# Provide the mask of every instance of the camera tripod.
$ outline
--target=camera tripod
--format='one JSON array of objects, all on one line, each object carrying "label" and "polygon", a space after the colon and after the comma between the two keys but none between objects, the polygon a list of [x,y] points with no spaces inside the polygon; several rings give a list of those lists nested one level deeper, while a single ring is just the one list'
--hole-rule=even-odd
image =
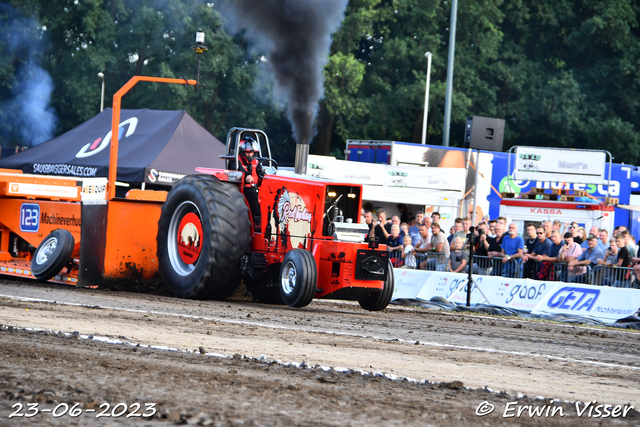
[{"label": "camera tripod", "polygon": [[472,284],[474,285],[485,299],[486,303],[490,303],[488,299],[484,294],[478,285],[475,281],[472,276],[474,253],[475,235],[476,227],[471,226],[469,234],[467,236],[467,240],[469,243],[469,251],[468,272],[467,293],[466,306],[470,307],[471,300],[471,296]]}]

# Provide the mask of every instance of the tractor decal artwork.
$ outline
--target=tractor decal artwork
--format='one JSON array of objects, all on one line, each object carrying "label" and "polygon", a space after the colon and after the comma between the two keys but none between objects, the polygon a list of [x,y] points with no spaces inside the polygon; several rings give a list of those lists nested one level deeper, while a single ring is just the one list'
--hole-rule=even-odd
[{"label": "tractor decal artwork", "polygon": [[313,214],[307,210],[305,202],[298,194],[288,191],[285,186],[277,190],[274,202],[273,216],[271,228],[277,231],[282,243],[283,248],[302,248],[306,247],[306,239],[310,234]]},{"label": "tractor decal artwork", "polygon": [[291,203],[289,195],[287,189],[283,187],[282,189],[277,192],[276,200],[277,212],[277,218],[279,219],[278,230],[280,234],[285,232],[286,227],[288,222],[288,218],[284,216],[285,204],[289,211]]},{"label": "tractor decal artwork", "polygon": [[180,257],[185,263],[190,265],[196,263],[201,251],[201,236],[203,235],[201,222],[197,215],[191,212],[186,214],[182,219],[179,227],[177,236],[178,240],[179,253]]},{"label": "tractor decal artwork", "polygon": [[311,213],[306,208],[299,204],[292,206],[291,199],[286,188],[285,187],[278,201],[278,215],[281,219],[280,227],[280,231],[284,231],[284,230],[291,219],[294,222],[305,221],[311,224],[312,217]]}]

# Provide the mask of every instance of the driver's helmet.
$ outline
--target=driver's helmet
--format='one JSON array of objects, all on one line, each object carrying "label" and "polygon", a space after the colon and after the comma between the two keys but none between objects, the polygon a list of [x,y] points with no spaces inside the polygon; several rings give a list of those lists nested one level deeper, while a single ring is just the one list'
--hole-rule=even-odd
[{"label": "driver's helmet", "polygon": [[257,142],[251,137],[245,136],[241,142],[239,148],[241,153],[243,153],[246,157],[251,151],[254,157],[256,155],[259,153],[259,146]]}]

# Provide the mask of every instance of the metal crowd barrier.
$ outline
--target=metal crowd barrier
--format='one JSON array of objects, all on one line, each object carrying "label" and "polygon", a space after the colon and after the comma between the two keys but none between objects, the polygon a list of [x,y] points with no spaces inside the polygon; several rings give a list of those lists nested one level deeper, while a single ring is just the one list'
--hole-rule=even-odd
[{"label": "metal crowd barrier", "polygon": [[504,263],[502,257],[493,257],[474,255],[473,274],[497,276],[516,278],[522,278],[522,264],[520,260],[516,259],[511,259]]},{"label": "metal crowd barrier", "polygon": [[532,260],[532,278],[536,280],[563,281],[561,282],[575,283],[592,284],[592,276],[593,274],[591,266],[580,265],[578,266],[569,266],[568,263],[541,261],[541,262]]},{"label": "metal crowd barrier", "polygon": [[389,252],[389,259],[392,265],[397,268],[403,268],[418,269],[420,265],[420,262],[427,258],[423,256],[419,253],[416,254],[415,259],[416,261],[415,266],[410,266],[406,265],[408,260],[409,254],[406,255],[404,259],[402,256],[404,250],[394,250]]},{"label": "metal crowd barrier", "polygon": [[444,253],[430,252],[417,252],[415,256],[416,262],[415,267],[407,266],[406,263],[408,254],[403,258],[402,256],[403,250],[395,250],[389,252],[389,258],[393,266],[397,268],[410,268],[419,269],[422,263],[424,263],[422,269],[433,271],[447,271],[448,259]]},{"label": "metal crowd barrier", "polygon": [[553,269],[555,280],[564,282],[588,284],[591,283],[591,276],[592,270],[590,266],[569,266],[568,263],[553,263]]},{"label": "metal crowd barrier", "polygon": [[639,286],[640,284],[635,278],[632,267],[622,267],[614,266],[598,265],[594,267],[592,274],[592,284],[601,286],[605,286],[629,288],[634,288]]},{"label": "metal crowd barrier", "polygon": [[392,265],[397,268],[404,266],[404,260],[402,257],[403,250],[392,250],[394,251],[389,251],[389,259]]},{"label": "metal crowd barrier", "polygon": [[424,252],[420,253],[417,253],[417,268],[419,268],[431,271],[447,271],[448,263],[448,258],[444,253],[440,252]]}]

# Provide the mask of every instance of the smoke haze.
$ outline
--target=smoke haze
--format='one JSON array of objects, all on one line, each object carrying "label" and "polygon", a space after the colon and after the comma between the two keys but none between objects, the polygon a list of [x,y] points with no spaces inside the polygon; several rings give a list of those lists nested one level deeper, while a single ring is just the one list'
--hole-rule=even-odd
[{"label": "smoke haze", "polygon": [[331,43],[331,36],[343,19],[348,0],[225,0],[221,11],[231,19],[232,31],[237,31],[244,28],[255,43],[266,52],[267,64],[274,74],[277,90],[284,99],[288,107],[289,118],[292,124],[294,137],[298,143],[309,143],[313,135],[313,123],[318,111],[318,102],[323,94],[323,68],[327,61]]},{"label": "smoke haze", "polygon": [[15,68],[13,81],[9,82],[3,82],[10,90],[2,93],[2,100],[0,106],[0,132],[4,138],[13,144],[17,143],[31,146],[36,145],[53,137],[57,121],[55,112],[49,104],[53,88],[53,83],[48,73],[39,65],[37,57],[42,40],[43,35],[38,22],[34,19],[24,17],[11,8],[8,4],[0,4],[0,29],[0,54],[3,68],[11,65]]}]

